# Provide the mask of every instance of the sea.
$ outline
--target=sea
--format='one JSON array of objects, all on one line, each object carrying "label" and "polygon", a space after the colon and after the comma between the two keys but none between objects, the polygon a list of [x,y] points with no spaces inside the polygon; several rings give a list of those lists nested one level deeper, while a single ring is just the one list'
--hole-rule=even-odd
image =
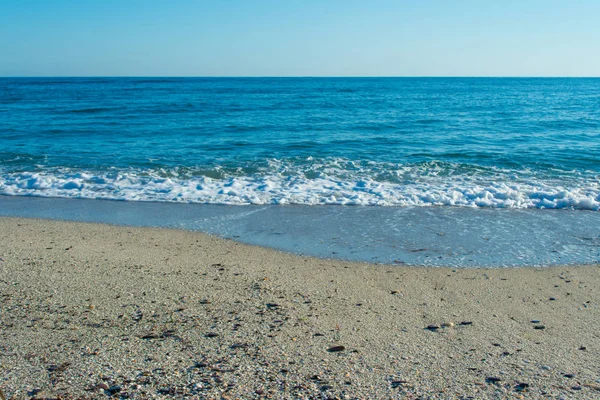
[{"label": "sea", "polygon": [[25,216],[197,230],[250,243],[313,256],[395,264],[464,267],[562,265],[600,262],[600,79],[577,78],[0,78],[0,215]]}]

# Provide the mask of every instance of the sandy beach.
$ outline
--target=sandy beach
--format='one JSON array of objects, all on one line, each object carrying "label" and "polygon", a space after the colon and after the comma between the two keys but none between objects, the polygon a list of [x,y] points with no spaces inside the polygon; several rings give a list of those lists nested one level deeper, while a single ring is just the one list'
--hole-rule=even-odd
[{"label": "sandy beach", "polygon": [[195,232],[28,219],[0,218],[0,387],[7,398],[197,398],[201,399],[298,398],[366,399],[423,398],[600,398],[600,274],[599,265],[516,269],[455,269],[376,265],[309,258],[241,244]]}]

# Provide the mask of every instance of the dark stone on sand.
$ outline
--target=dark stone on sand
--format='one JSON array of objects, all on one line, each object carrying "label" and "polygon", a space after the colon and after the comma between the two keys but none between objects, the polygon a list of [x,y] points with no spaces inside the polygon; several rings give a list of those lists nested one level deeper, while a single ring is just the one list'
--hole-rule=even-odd
[{"label": "dark stone on sand", "polygon": [[401,387],[409,382],[405,380],[393,380],[395,381],[391,381],[391,383],[390,383],[392,388],[396,388]]},{"label": "dark stone on sand", "polygon": [[436,331],[441,328],[440,327],[436,325],[430,324],[432,325],[429,325],[424,329],[432,331]]},{"label": "dark stone on sand", "polygon": [[502,379],[497,377],[491,376],[486,378],[486,382],[489,383],[495,384],[501,381],[502,381]]},{"label": "dark stone on sand", "polygon": [[575,374],[572,374],[569,373],[562,375],[567,378],[574,378],[575,376]]},{"label": "dark stone on sand", "polygon": [[155,333],[151,333],[140,337],[142,339],[148,340],[152,339],[156,339],[160,337],[159,335]]},{"label": "dark stone on sand", "polygon": [[458,324],[460,325],[464,325],[462,326],[471,325],[474,323],[470,321],[463,321]]},{"label": "dark stone on sand", "polygon": [[543,325],[537,325],[533,327],[535,328],[533,329],[540,330],[544,330],[546,327]]},{"label": "dark stone on sand", "polygon": [[588,349],[584,346],[582,346],[578,349],[581,350],[583,350],[581,351]]},{"label": "dark stone on sand", "polygon": [[532,323],[539,323],[542,321],[535,319],[530,321]]},{"label": "dark stone on sand", "polygon": [[316,333],[312,336],[316,337],[320,337],[325,336],[324,334],[320,333]]},{"label": "dark stone on sand", "polygon": [[218,334],[213,332],[210,332],[206,334],[205,337],[209,338],[213,338],[219,336]]},{"label": "dark stone on sand", "polygon": [[266,303],[267,310],[268,309],[275,309],[279,308],[279,304],[273,303]]},{"label": "dark stone on sand", "polygon": [[527,383],[519,383],[515,386],[515,390],[521,392],[519,391],[524,391],[529,388],[530,385]]},{"label": "dark stone on sand", "polygon": [[333,346],[326,350],[329,352],[340,352],[345,350],[345,346],[341,346],[342,345],[338,346]]}]

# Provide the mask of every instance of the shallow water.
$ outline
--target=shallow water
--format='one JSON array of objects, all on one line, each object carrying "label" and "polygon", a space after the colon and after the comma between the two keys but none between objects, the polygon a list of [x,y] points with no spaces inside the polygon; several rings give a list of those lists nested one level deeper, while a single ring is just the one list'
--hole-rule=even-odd
[{"label": "shallow water", "polygon": [[0,196],[0,215],[44,218],[107,223],[123,225],[165,227],[189,230],[198,230],[248,243],[311,256],[391,264],[461,267],[505,267],[579,264],[600,262],[600,213],[589,211],[552,210],[478,209],[451,207],[347,207],[325,206],[237,206],[94,200],[81,200]]}]

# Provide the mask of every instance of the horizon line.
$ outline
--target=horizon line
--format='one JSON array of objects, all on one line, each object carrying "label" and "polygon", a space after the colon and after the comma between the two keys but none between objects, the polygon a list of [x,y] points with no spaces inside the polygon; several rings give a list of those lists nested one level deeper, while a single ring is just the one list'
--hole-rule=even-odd
[{"label": "horizon line", "polygon": [[434,79],[439,78],[473,79],[482,78],[509,79],[541,79],[566,78],[577,79],[575,78],[589,79],[600,78],[600,75],[596,76],[580,76],[558,75],[517,75],[513,76],[509,75],[415,75],[384,75],[380,76],[366,75],[344,75],[340,76],[330,75],[277,75],[273,76],[265,75],[186,75],[0,75],[0,79],[5,78],[159,78],[163,79],[168,78],[191,78],[212,79],[241,78],[248,79],[255,78],[259,79],[294,78],[315,78],[342,79],[355,78],[359,79],[398,78],[415,78],[419,79],[428,78]]}]

